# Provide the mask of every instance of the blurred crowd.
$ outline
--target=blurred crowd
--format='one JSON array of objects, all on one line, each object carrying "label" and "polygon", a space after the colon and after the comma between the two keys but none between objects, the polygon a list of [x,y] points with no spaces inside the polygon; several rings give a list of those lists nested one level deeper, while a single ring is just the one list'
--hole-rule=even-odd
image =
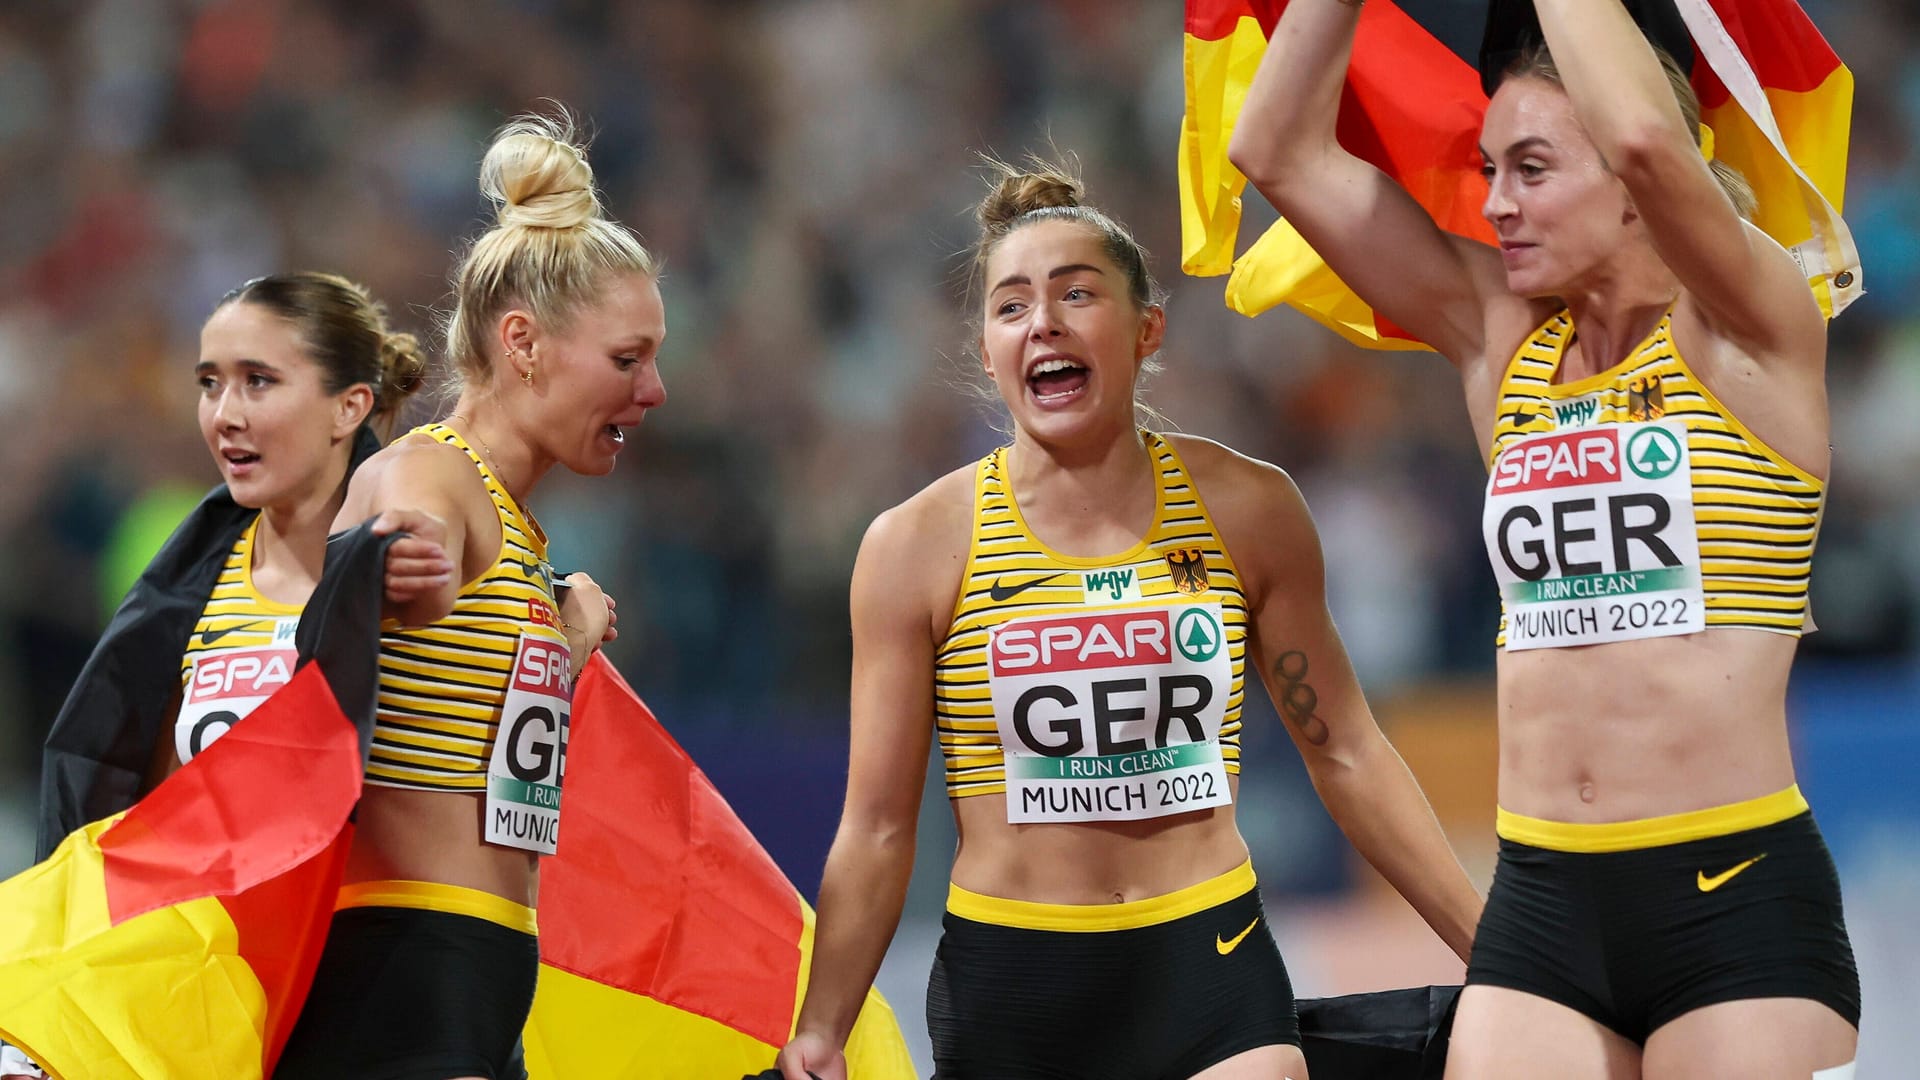
[{"label": "blurred crowd", "polygon": [[[1482,470],[1451,369],[1428,355],[1359,353],[1289,312],[1247,321],[1221,306],[1221,282],[1180,276],[1173,152],[1181,107],[1180,5],[1161,0],[12,0],[0,7],[0,621],[0,773],[29,778],[33,744],[146,551],[216,474],[194,427],[192,367],[200,322],[220,295],[249,276],[296,267],[339,271],[368,284],[406,329],[430,330],[453,252],[482,222],[474,172],[488,133],[509,114],[558,98],[592,121],[592,160],[610,208],[666,259],[668,405],[650,417],[611,480],[549,485],[534,508],[555,539],[555,563],[593,572],[623,604],[615,661],[666,716],[784,736],[841,730],[847,673],[846,584],[860,533],[876,513],[997,443],[995,414],[979,400],[962,292],[981,152],[1074,151],[1097,201],[1136,229],[1172,294],[1165,368],[1148,397],[1174,425],[1282,464],[1300,481],[1324,533],[1335,612],[1370,690],[1491,666],[1495,600],[1477,533]],[[1911,657],[1920,617],[1920,314],[1920,103],[1920,14],[1905,0],[1810,0],[1807,6],[1858,79],[1846,210],[1865,260],[1868,296],[1834,324],[1830,367],[1835,479],[1815,577],[1816,651],[1861,659]],[[1482,4],[1417,0],[1472,42]]]}]

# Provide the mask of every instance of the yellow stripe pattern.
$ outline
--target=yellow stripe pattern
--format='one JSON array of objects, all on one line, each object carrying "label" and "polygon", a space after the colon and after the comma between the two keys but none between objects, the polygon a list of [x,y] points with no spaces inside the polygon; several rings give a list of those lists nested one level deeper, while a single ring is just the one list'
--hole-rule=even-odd
[{"label": "yellow stripe pattern", "polygon": [[[1503,379],[1489,463],[1520,437],[1556,430],[1562,425],[1555,406],[1594,395],[1597,406],[1584,424],[1628,423],[1663,419],[1684,421],[1688,435],[1693,499],[1707,626],[1758,630],[1798,636],[1807,624],[1809,577],[1826,484],[1792,464],[1747,429],[1690,370],[1671,341],[1671,310],[1622,364],[1584,380],[1557,385],[1552,381],[1573,335],[1571,316],[1564,310],[1544,323],[1517,351]],[[1504,644],[1504,616],[1498,643]]]},{"label": "yellow stripe pattern", "polygon": [[1569,823],[1533,818],[1497,809],[1496,832],[1501,838],[1539,848],[1564,852],[1599,853],[1638,850],[1724,836],[1777,824],[1807,811],[1810,807],[1797,785],[1778,792],[1734,804],[1638,820],[1607,823]]},{"label": "yellow stripe pattern", "polygon": [[419,790],[479,792],[485,788],[488,761],[520,636],[524,633],[565,643],[560,630],[537,624],[529,616],[536,606],[555,611],[544,531],[516,503],[484,461],[455,431],[439,423],[414,430],[463,450],[476,467],[498,514],[502,532],[501,555],[483,575],[463,588],[446,618],[427,627],[414,629],[385,628],[380,641],[378,711],[367,775],[370,784]]},{"label": "yellow stripe pattern", "polygon": [[[1173,446],[1157,433],[1141,432],[1159,480],[1157,513],[1147,536],[1133,548],[1113,556],[1083,559],[1053,552],[1040,543],[1025,524],[1007,478],[1007,446],[978,462],[975,472],[975,520],[967,565],[948,634],[935,655],[935,715],[949,798],[1006,793],[1004,758],[992,704],[986,646],[993,628],[1014,618],[1125,609],[1128,604],[1100,604],[1083,599],[1081,572],[1131,568],[1138,578],[1141,599],[1132,606],[1219,601],[1233,680],[1218,739],[1227,772],[1238,774],[1248,612],[1241,580],[1195,486]],[[1167,555],[1192,548],[1203,552],[1208,591],[1188,596],[1175,587]],[[1023,582],[1051,575],[1057,579],[1025,589],[1001,602],[991,593],[997,581]]]},{"label": "yellow stripe pattern", "polygon": [[253,548],[260,519],[257,515],[244,529],[235,544],[192,631],[181,659],[181,680],[184,687],[199,656],[216,651],[272,647],[278,620],[301,615],[302,606],[271,601],[256,590],[251,575]]}]

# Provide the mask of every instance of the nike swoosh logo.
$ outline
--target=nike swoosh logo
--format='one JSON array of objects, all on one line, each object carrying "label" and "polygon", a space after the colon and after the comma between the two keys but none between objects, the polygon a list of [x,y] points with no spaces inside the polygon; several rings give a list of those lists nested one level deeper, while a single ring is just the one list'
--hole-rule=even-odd
[{"label": "nike swoosh logo", "polygon": [[257,619],[216,630],[208,630],[201,633],[199,643],[201,648],[211,648],[219,641],[229,634],[256,628],[265,621]]},{"label": "nike swoosh logo", "polygon": [[1064,576],[1064,572],[1057,572],[1046,576],[1031,579],[1009,587],[1004,585],[1001,579],[996,579],[989,590],[990,599],[996,603],[1004,602],[1029,589]]},{"label": "nike swoosh logo", "polygon": [[1261,919],[1257,918],[1239,933],[1230,939],[1216,938],[1216,947],[1219,954],[1223,956],[1230,954],[1253,930],[1259,923]]},{"label": "nike swoosh logo", "polygon": [[1697,872],[1697,886],[1700,892],[1705,893],[1712,892],[1765,857],[1765,853],[1739,864],[1719,874],[1710,877],[1703,871]]}]

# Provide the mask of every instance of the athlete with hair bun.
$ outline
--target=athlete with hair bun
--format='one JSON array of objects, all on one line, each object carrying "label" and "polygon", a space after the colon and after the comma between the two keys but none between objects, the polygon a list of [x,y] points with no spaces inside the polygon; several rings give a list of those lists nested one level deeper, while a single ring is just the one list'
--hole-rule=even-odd
[{"label": "athlete with hair bun", "polygon": [[342,528],[402,507],[443,521],[445,546],[457,568],[444,583],[395,608],[381,639],[379,703],[366,784],[338,907],[314,984],[276,1074],[280,1078],[376,1077],[399,1080],[524,1076],[514,1049],[532,1002],[539,961],[535,922],[539,857],[555,850],[572,676],[615,631],[613,605],[584,573],[572,575],[558,598],[543,534],[527,503],[542,478],[557,465],[586,476],[609,473],[630,429],[666,397],[655,362],[665,333],[657,264],[631,231],[602,214],[585,154],[566,121],[523,116],[498,132],[482,163],[481,189],[497,205],[497,222],[475,241],[456,272],[448,345],[462,391],[448,420],[416,429],[369,460],[355,476],[335,521]]},{"label": "athlete with hair bun", "polygon": [[1013,421],[1012,444],[944,477],[874,521],[863,543],[850,586],[853,647],[850,768],[844,813],[822,881],[813,965],[795,1034],[778,1061],[786,1080],[845,1080],[842,1047],[898,922],[912,865],[926,754],[937,732],[960,839],[927,1003],[937,1074],[943,1078],[1190,1077],[1306,1080],[1291,985],[1261,906],[1247,849],[1234,820],[1245,677],[1263,679],[1329,811],[1358,848],[1463,958],[1481,905],[1414,780],[1371,716],[1326,608],[1320,542],[1298,491],[1285,472],[1203,439],[1140,428],[1137,384],[1165,334],[1164,311],[1143,250],[1118,222],[1083,202],[1080,182],[1061,169],[1004,167],[978,212],[979,356]]},{"label": "athlete with hair bun", "polygon": [[[361,286],[331,274],[304,272],[255,278],[228,293],[204,325],[195,376],[200,388],[200,429],[236,503],[261,511],[237,542],[181,658],[182,704],[171,735],[159,745],[165,773],[188,761],[291,675],[294,627],[322,572],[327,537],[354,468],[379,445],[372,424],[391,429],[402,402],[422,384],[426,361],[413,334],[389,332],[385,312]],[[399,540],[388,564],[388,600],[407,600],[446,581],[450,568],[433,523],[409,513],[404,524],[415,535]],[[197,677],[234,664],[241,654],[259,662],[260,675],[249,682]],[[402,525],[397,509],[381,531]]]},{"label": "athlete with hair bun", "polygon": [[[403,404],[421,385],[426,362],[413,335],[388,329],[385,310],[363,287],[331,273],[297,272],[254,278],[223,296],[203,326],[192,376],[198,385],[198,428],[225,482],[202,501],[148,567],[121,606],[68,697],[47,741],[42,780],[41,859],[73,829],[121,810],[231,729],[291,678],[295,662],[294,629],[324,570],[328,534],[356,467],[377,450]],[[405,603],[447,581],[451,568],[434,518],[397,507],[375,525],[378,532],[407,531],[387,549],[385,591],[388,604]],[[0,1077],[45,1075],[0,1043]]]}]

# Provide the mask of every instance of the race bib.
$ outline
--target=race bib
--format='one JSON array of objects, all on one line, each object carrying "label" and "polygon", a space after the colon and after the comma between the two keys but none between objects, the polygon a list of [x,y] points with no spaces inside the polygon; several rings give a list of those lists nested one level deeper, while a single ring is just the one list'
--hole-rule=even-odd
[{"label": "race bib", "polygon": [[567,644],[523,634],[519,640],[511,677],[489,763],[484,836],[486,842],[551,855],[557,848],[571,693],[571,658]]},{"label": "race bib", "polygon": [[1593,644],[1695,633],[1705,628],[1705,615],[1685,424],[1672,420],[1627,424],[1604,424],[1576,430],[1531,435],[1513,442],[1496,458],[1489,481],[1482,529],[1507,612],[1506,650]]},{"label": "race bib", "polygon": [[275,619],[271,645],[205,651],[196,655],[182,691],[182,703],[174,728],[175,753],[182,765],[198,755],[291,678],[298,657],[293,645],[299,617]]},{"label": "race bib", "polygon": [[1145,819],[1228,804],[1232,801],[1218,739],[1232,685],[1232,665],[1218,603],[1193,603],[1081,615],[1039,616],[1008,621],[993,629],[989,645],[990,692],[1005,759],[1008,821],[1014,823]]}]

